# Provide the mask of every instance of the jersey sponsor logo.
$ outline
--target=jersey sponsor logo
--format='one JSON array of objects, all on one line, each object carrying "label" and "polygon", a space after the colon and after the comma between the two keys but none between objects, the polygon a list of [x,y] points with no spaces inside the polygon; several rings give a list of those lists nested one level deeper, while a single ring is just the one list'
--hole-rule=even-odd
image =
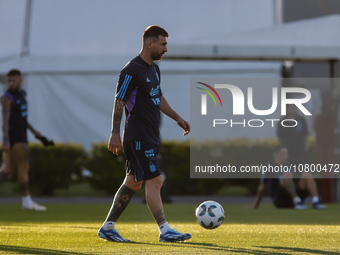
[{"label": "jersey sponsor logo", "polygon": [[158,95],[159,95],[160,91],[160,86],[159,85],[154,89],[152,88],[150,92],[150,96],[153,97],[154,97]]},{"label": "jersey sponsor logo", "polygon": [[151,150],[146,150],[145,153],[146,157],[154,157],[155,156],[154,151],[153,149],[149,149]]},{"label": "jersey sponsor logo", "polygon": [[151,82],[149,78],[148,79],[147,77],[146,82]]}]

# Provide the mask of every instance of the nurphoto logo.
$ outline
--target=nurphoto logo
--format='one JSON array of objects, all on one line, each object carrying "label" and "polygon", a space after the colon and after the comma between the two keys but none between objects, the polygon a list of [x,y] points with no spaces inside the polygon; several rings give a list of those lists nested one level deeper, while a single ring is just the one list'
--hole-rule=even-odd
[{"label": "nurphoto logo", "polygon": [[[311,99],[311,95],[310,91],[304,88],[294,87],[282,87],[280,90],[280,111],[282,116],[286,116],[286,105],[294,105],[305,115],[312,115],[303,104],[307,103]],[[214,84],[214,87],[205,83],[196,82],[210,89],[217,97],[222,107],[222,101],[220,96],[216,89],[228,89],[231,93],[233,102],[232,111],[233,115],[245,115],[245,96],[241,89],[238,86],[230,84]],[[279,96],[277,87],[272,88],[272,97],[267,99],[272,101],[270,109],[255,109],[253,101],[253,87],[247,87],[247,106],[249,111],[253,114],[259,116],[266,116],[274,113],[278,107],[278,102]],[[249,127],[262,127],[266,121],[271,123],[274,128],[274,121],[280,121],[279,119],[251,119],[246,122],[246,119],[242,122],[233,122],[233,120],[222,119],[213,119],[213,128],[217,125],[224,125],[228,123],[232,125],[240,124],[245,127],[247,122]],[[207,93],[201,94],[201,115],[208,115],[207,94],[211,97],[216,106],[217,104],[215,99],[210,91],[204,88],[196,87]],[[295,127],[297,124],[296,120],[292,119],[283,119],[280,124],[285,127]],[[292,93],[305,96],[301,98],[289,98],[288,95]],[[230,112],[230,109],[226,110]]]}]

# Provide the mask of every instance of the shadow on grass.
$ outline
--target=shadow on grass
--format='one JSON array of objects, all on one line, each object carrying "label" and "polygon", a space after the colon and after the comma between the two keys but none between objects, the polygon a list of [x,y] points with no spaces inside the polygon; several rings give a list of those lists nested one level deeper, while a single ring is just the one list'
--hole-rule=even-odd
[{"label": "shadow on grass", "polygon": [[137,244],[153,246],[168,246],[182,248],[200,249],[200,251],[206,250],[207,254],[209,254],[209,252],[215,252],[222,253],[230,252],[244,254],[266,255],[285,255],[288,253],[284,252],[277,252],[261,250],[243,248],[239,248],[224,246],[222,246],[210,243],[206,243],[186,242],[161,243],[152,243],[138,242],[132,241],[124,244],[132,244],[130,245]]},{"label": "shadow on grass", "polygon": [[277,246],[273,247],[269,246],[256,246],[259,248],[276,249],[285,250],[285,252],[300,252],[316,254],[321,254],[336,255],[340,255],[340,252],[335,252],[327,251],[312,249],[303,248],[289,247],[283,247]]},{"label": "shadow on grass", "polygon": [[9,252],[17,254],[23,254],[48,255],[77,255],[85,255],[84,253],[74,252],[63,251],[57,250],[48,249],[38,248],[34,248],[18,246],[4,245],[0,245],[0,251]]},{"label": "shadow on grass", "polygon": [[[93,227],[77,226],[62,226],[62,227],[59,225],[49,225],[49,228],[64,228],[71,229],[69,228],[80,229],[85,229],[98,230],[98,227]],[[18,229],[20,227],[31,227],[35,225],[33,224],[17,224],[19,225],[11,226],[6,226],[6,229]],[[2,226],[0,226],[0,229],[2,229]]]},{"label": "shadow on grass", "polygon": [[[202,250],[206,250],[208,255],[211,252],[230,252],[244,254],[267,255],[284,255],[290,252],[321,254],[339,255],[339,252],[334,252],[311,249],[302,248],[282,247],[260,246],[255,247],[262,249],[270,249],[283,250],[279,252],[260,250],[243,248],[239,248],[223,246],[207,243],[182,242],[180,243],[154,243],[136,242],[132,242],[124,243],[126,245],[128,244],[133,245],[138,244],[150,246],[168,246],[182,248],[198,248]],[[57,250],[37,248],[33,248],[18,246],[4,245],[0,245],[0,251],[5,252],[15,252],[15,254],[19,254],[52,255],[85,255],[84,253],[63,251]]]},{"label": "shadow on grass", "polygon": [[[255,249],[240,248],[224,246],[217,245],[210,243],[197,243],[188,241],[190,242],[187,242],[161,243],[157,244],[158,243],[133,242],[127,243],[125,244],[138,244],[156,246],[166,246],[186,248],[198,248],[202,250],[206,250],[208,255],[210,250],[210,252],[230,252],[244,254],[267,255],[284,255],[291,252],[318,254],[340,255],[340,252],[322,251],[324,250],[310,249],[303,248],[285,247],[257,246],[253,248]],[[276,252],[272,250],[268,251],[261,249],[266,249],[283,250]],[[260,248],[260,250],[255,248]]]}]

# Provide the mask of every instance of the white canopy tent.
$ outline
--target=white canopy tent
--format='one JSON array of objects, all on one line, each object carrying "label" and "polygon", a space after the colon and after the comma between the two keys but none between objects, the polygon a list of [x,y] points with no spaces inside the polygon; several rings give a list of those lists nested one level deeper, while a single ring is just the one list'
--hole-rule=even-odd
[{"label": "white canopy tent", "polygon": [[[195,1],[197,0],[175,1],[170,4],[154,0],[137,1],[87,0],[0,0],[0,83],[5,84],[5,74],[12,68],[19,68],[24,74],[24,88],[28,91],[29,111],[29,119],[36,128],[48,137],[60,142],[76,142],[84,144],[88,149],[93,142],[107,141],[110,132],[112,108],[116,84],[119,72],[124,65],[140,51],[142,31],[151,24],[156,24],[166,28],[170,35],[168,44],[179,43],[198,34],[206,35],[210,33],[239,31],[272,26],[274,5],[272,0],[257,2],[250,0],[235,1],[231,0]],[[214,76],[226,73],[230,75],[279,75],[279,67],[266,63],[240,63],[236,64],[226,63],[202,63],[176,64],[172,61],[164,61],[160,63],[162,74],[162,89],[169,102],[184,118],[189,119],[189,80],[192,75]],[[182,132],[172,120],[163,117],[161,136],[166,139],[188,139],[181,136]],[[35,139],[30,135],[29,140]],[[7,86],[2,86],[4,91]]]},{"label": "white canopy tent", "polygon": [[284,60],[303,61],[328,61],[340,59],[340,15],[331,15],[318,18],[292,22],[266,28],[255,29],[247,31],[212,35],[208,37],[195,37],[183,43],[169,45],[169,54],[165,57],[168,59],[205,59],[228,60],[276,60],[280,61]]}]

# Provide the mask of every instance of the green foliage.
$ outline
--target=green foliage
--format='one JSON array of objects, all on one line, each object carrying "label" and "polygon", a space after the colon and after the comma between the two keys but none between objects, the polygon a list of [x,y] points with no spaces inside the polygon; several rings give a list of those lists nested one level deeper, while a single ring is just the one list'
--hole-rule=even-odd
[{"label": "green foliage", "polygon": [[85,167],[92,173],[92,177],[88,178],[88,180],[92,188],[96,190],[104,190],[108,195],[112,196],[120,186],[125,176],[125,157],[122,151],[119,152],[121,153],[117,156],[110,152],[107,147],[107,143],[99,143],[92,146],[91,154],[87,160]]},{"label": "green foliage", "polygon": [[[86,157],[86,153],[81,145],[68,143],[67,144],[61,143],[56,143],[54,147],[45,148],[41,145],[36,143],[29,143],[29,155],[30,169],[29,174],[30,190],[34,195],[53,196],[56,188],[68,188],[72,182],[71,175],[79,176]],[[17,178],[17,171],[15,171],[10,179],[15,182]]]},{"label": "green foliage", "polygon": [[57,144],[53,147],[45,148],[39,144],[29,144],[30,154],[30,174],[29,174],[31,190],[36,192],[39,195],[54,195],[54,190],[58,188],[68,188],[72,181],[70,176],[73,175],[79,176],[86,157],[86,153],[81,145],[75,144]]},{"label": "green foliage", "polygon": [[[247,187],[250,195],[255,195],[259,181],[257,178],[247,179],[233,179],[229,178],[221,179],[190,179],[190,143],[187,141],[183,142],[173,141],[163,141],[161,149],[162,158],[169,157],[164,167],[168,167],[168,171],[169,193],[179,195],[183,194],[204,195],[216,194],[222,188],[228,186],[233,186],[237,185]],[[255,166],[271,162],[273,160],[272,151],[278,143],[276,139],[255,140],[241,139],[232,139],[234,140],[199,142],[191,141],[191,151],[195,150],[195,154],[201,159],[207,158],[208,153],[215,157],[217,162],[221,159],[228,162],[232,166],[236,166],[238,170],[242,166]],[[310,163],[315,163],[314,138],[309,138],[307,145],[307,153]]]},{"label": "green foliage", "polygon": [[175,195],[207,195],[216,194],[219,190],[222,184],[223,180],[209,179],[190,179],[190,142],[188,141],[183,142],[173,141],[163,141],[161,147],[161,161],[166,159],[166,163],[161,163],[160,166],[166,168],[168,174],[167,178],[168,190],[170,194]]},{"label": "green foliage", "polygon": [[[276,139],[257,140],[237,139],[214,142],[198,142],[192,141],[190,146],[190,141],[163,141],[161,145],[160,152],[161,156],[159,162],[160,168],[167,173],[167,192],[172,195],[211,195],[216,194],[223,188],[230,186],[240,186],[247,187],[249,194],[255,194],[259,181],[258,179],[210,179],[206,178],[196,179],[190,179],[190,149],[195,150],[195,154],[204,159],[208,153],[212,154],[218,160],[223,157],[229,164],[238,168],[242,165],[258,165],[272,161],[272,150],[277,143]],[[82,168],[86,168],[92,173],[92,177],[88,177],[87,180],[92,188],[99,191],[105,191],[106,194],[112,196],[120,186],[125,176],[125,157],[122,151],[117,156],[108,151],[106,143],[93,144],[90,155],[87,155],[82,146],[74,144],[56,144],[56,147],[45,148],[38,144],[29,144],[30,152],[30,185],[34,195],[53,195],[55,189],[68,188],[72,182],[71,175],[76,176],[80,179],[80,173]],[[314,139],[309,139],[307,145],[307,152],[310,163],[315,163],[315,152]],[[16,182],[16,174],[14,174],[11,179]]]},{"label": "green foliage", "polygon": [[[170,194],[174,194],[179,195],[183,194],[194,195],[210,195],[218,193],[219,190],[227,185],[243,185],[248,186],[250,192],[254,192],[258,184],[258,180],[250,179],[209,179],[205,178],[199,179],[190,179],[190,143],[188,142],[164,141],[161,150],[162,155],[166,155],[171,158],[171,159],[167,165],[169,174],[168,178]],[[268,156],[272,146],[272,141],[251,141],[243,139],[236,139],[238,140],[233,140],[217,142],[191,142],[191,150],[196,150],[195,153],[201,159],[207,158],[206,153],[212,153],[217,157],[221,157],[226,158],[230,165],[239,167],[241,165],[263,163],[261,160],[268,160]],[[257,152],[255,157],[254,152],[255,150]],[[260,154],[264,157],[259,156]]]},{"label": "green foliage", "polygon": [[[209,178],[193,179],[190,178],[190,141],[163,141],[160,148],[160,156],[159,164],[161,169],[167,173],[167,191],[172,195],[208,195],[217,194],[221,188],[228,186],[243,186],[247,187],[249,194],[255,194],[260,180],[256,178],[250,179],[207,179]],[[215,142],[191,142],[191,150],[196,150],[200,158],[206,158],[206,153],[213,153],[217,160],[223,157],[229,164],[238,168],[242,165],[258,165],[268,163],[273,160],[272,155],[272,149],[278,144],[276,139],[256,140],[238,139]],[[113,195],[121,184],[125,175],[125,157],[122,152],[117,157],[107,150],[107,143],[93,144],[91,155],[88,160],[86,166],[92,173],[93,177],[88,179],[91,185],[95,190],[104,190],[108,195]],[[307,152],[311,163],[315,162],[314,143],[314,139],[309,139],[307,147]]]}]

